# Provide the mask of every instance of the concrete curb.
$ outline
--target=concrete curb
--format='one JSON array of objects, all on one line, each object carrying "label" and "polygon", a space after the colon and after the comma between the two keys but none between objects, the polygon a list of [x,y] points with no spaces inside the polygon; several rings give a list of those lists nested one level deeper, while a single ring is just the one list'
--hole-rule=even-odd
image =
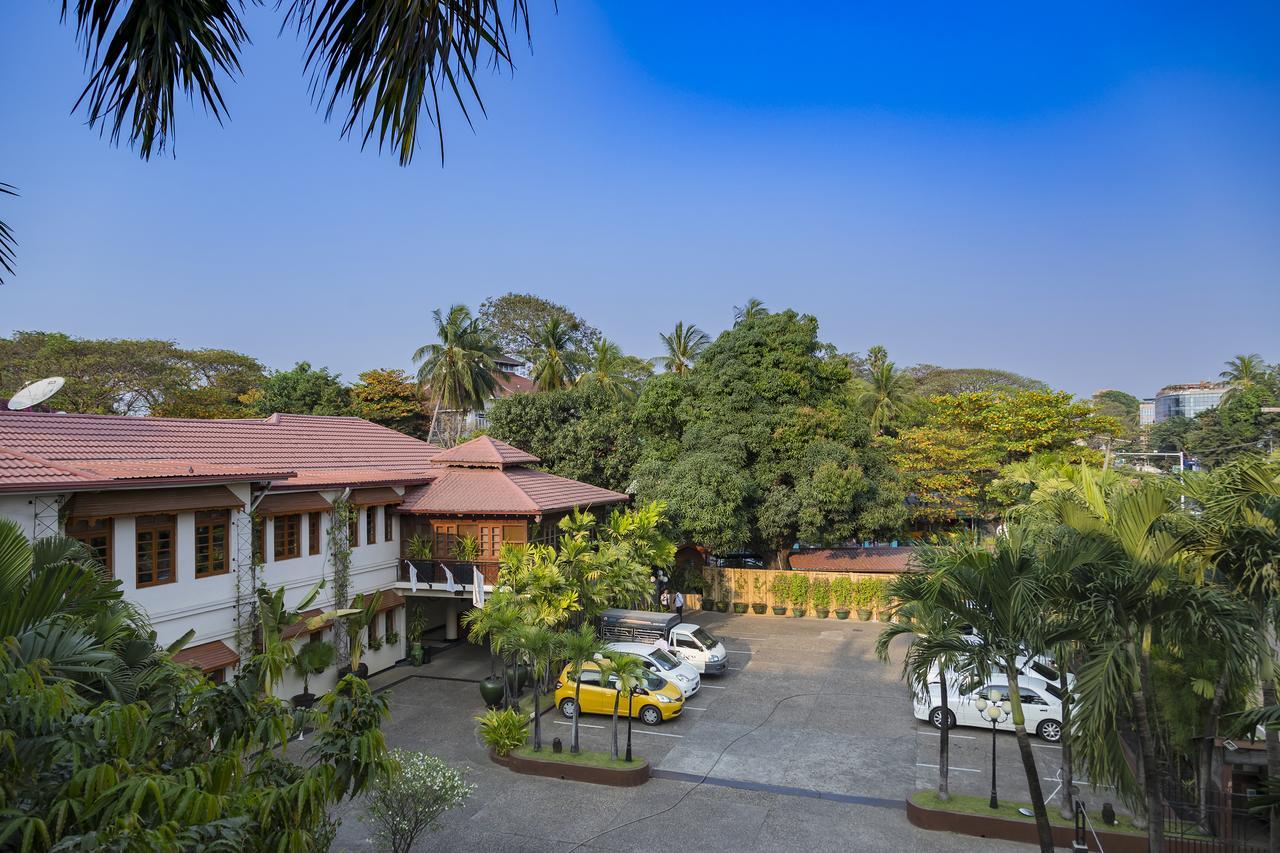
[{"label": "concrete curb", "polygon": [[[909,795],[906,804],[907,818],[912,825],[928,830],[953,832],[972,836],[1036,844],[1039,839],[1034,821],[1020,821],[999,817],[955,812],[918,805]],[[1108,853],[1145,853],[1147,849],[1147,837],[1133,834],[1098,831],[1097,835]],[[1054,825],[1052,829],[1055,847],[1071,849],[1075,831],[1070,827]]]},{"label": "concrete curb", "polygon": [[524,756],[511,755],[500,757],[490,749],[489,756],[492,761],[517,773],[621,787],[632,787],[641,785],[648,781],[651,769],[647,760],[638,762],[634,768],[618,769],[573,764],[565,762],[537,759]]}]

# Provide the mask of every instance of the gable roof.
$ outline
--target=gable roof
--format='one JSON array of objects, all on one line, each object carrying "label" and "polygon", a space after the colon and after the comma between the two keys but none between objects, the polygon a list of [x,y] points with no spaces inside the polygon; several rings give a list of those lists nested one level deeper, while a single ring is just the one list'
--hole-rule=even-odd
[{"label": "gable roof", "polygon": [[408,490],[400,507],[401,512],[435,515],[496,515],[531,516],[565,509],[621,503],[630,500],[627,495],[534,469],[486,467],[446,467],[429,486]]},{"label": "gable roof", "polygon": [[441,451],[433,458],[435,463],[451,467],[458,466],[496,467],[500,468],[540,462],[539,458],[504,442],[486,435],[482,435],[447,450]]}]

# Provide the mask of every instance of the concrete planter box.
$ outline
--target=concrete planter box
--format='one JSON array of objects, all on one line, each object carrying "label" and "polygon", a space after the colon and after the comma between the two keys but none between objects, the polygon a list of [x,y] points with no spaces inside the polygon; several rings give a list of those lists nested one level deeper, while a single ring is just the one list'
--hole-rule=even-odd
[{"label": "concrete planter box", "polygon": [[505,757],[499,757],[491,749],[489,755],[491,760],[517,773],[621,787],[632,787],[641,785],[648,781],[651,769],[647,760],[637,760],[633,768],[617,769],[575,764],[559,761],[539,759],[511,754]]},{"label": "concrete planter box", "polygon": [[[1039,841],[1034,819],[1016,820],[1007,818],[954,812],[918,805],[910,795],[906,800],[908,822],[923,829],[953,832],[972,836],[1035,844]],[[1146,853],[1147,839],[1145,835],[1111,832],[1099,830],[1097,834],[1107,853]],[[1070,849],[1075,834],[1071,827],[1054,825],[1052,829],[1055,847]],[[1092,842],[1092,831],[1088,835]]]}]

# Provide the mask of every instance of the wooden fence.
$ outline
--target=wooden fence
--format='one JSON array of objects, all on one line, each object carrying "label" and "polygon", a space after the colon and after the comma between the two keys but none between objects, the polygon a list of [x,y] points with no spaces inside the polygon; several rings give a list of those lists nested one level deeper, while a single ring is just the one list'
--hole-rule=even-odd
[{"label": "wooden fence", "polygon": [[[771,608],[775,606],[791,607],[789,596],[776,601],[773,591],[774,576],[783,575],[789,580],[798,575],[807,578],[811,587],[815,579],[824,578],[831,582],[839,578],[849,578],[854,584],[863,579],[872,579],[886,584],[897,575],[890,573],[801,571],[770,569],[704,567],[702,571],[705,592],[700,596],[688,596],[690,607],[700,607],[703,599],[728,602],[732,610],[742,611],[741,607],[733,608],[734,604],[747,606],[745,611],[753,614],[752,604],[762,603]],[[878,619],[888,620],[891,603],[885,600],[870,607]],[[814,616],[811,602],[808,606],[808,616]],[[833,612],[836,607],[833,599],[830,608]],[[767,609],[765,614],[771,614],[773,610]]]}]

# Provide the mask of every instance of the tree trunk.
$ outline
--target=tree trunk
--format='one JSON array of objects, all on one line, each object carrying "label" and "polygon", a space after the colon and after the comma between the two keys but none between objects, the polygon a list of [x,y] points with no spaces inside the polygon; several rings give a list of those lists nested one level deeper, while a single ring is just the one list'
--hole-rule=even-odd
[{"label": "tree trunk", "polygon": [[1012,706],[1012,717],[1015,729],[1015,735],[1027,780],[1029,793],[1036,823],[1038,842],[1042,853],[1054,853],[1054,842],[1035,759],[1028,734],[1025,727],[1025,717],[1020,697],[1016,688],[1018,681],[1018,671],[1014,660],[1007,660],[1005,666],[1005,671],[1011,686],[1009,698]]},{"label": "tree trunk", "polygon": [[781,569],[787,570],[791,569],[790,559],[791,549],[789,548],[780,547],[775,549],[774,554],[774,568]]},{"label": "tree trunk", "polygon": [[1198,752],[1198,765],[1199,821],[1202,829],[1211,834],[1215,834],[1216,830],[1210,815],[1210,805],[1215,788],[1212,777],[1212,761],[1216,734],[1219,720],[1225,700],[1230,673],[1230,669],[1225,664],[1216,682],[1213,696],[1202,734]]},{"label": "tree trunk", "polygon": [[535,675],[535,683],[533,693],[534,735],[534,744],[533,751],[537,752],[541,750],[540,699],[540,686],[537,682],[537,678]]},{"label": "tree trunk", "polygon": [[938,797],[939,801],[945,802],[949,800],[949,785],[948,781],[949,771],[949,718],[948,689],[945,668],[940,666],[939,671],[940,689],[942,716],[940,733]]},{"label": "tree trunk", "polygon": [[429,427],[427,441],[430,442],[433,440],[435,428],[440,408],[440,400],[438,395],[437,397]]},{"label": "tree trunk", "polygon": [[[1268,728],[1265,737],[1267,756],[1268,778],[1272,780],[1280,780],[1280,732]],[[1272,853],[1280,853],[1280,810],[1273,806],[1269,811],[1270,825],[1270,835],[1269,848]],[[1262,703],[1264,707],[1273,706],[1277,701],[1276,683],[1274,677],[1262,682]]]},{"label": "tree trunk", "polygon": [[1062,738],[1061,742],[1062,760],[1061,768],[1062,784],[1062,795],[1060,815],[1063,819],[1070,820],[1074,819],[1074,804],[1072,791],[1073,783],[1073,770],[1071,744],[1069,729],[1071,713],[1071,698],[1068,684],[1065,648],[1061,648],[1057,661],[1059,672],[1059,686],[1061,694],[1062,714]]},{"label": "tree trunk", "polygon": [[579,719],[581,714],[580,703],[580,688],[581,670],[579,670],[575,683],[574,699],[575,711],[572,721],[571,744],[570,752],[576,754],[580,751],[579,742]]},{"label": "tree trunk", "polygon": [[619,756],[618,739],[618,721],[619,703],[620,695],[619,691],[615,691],[615,698],[613,710],[612,744],[611,747],[611,759],[617,761]]},{"label": "tree trunk", "polygon": [[1155,753],[1154,735],[1152,731],[1148,698],[1150,694],[1149,679],[1149,652],[1144,648],[1138,653],[1138,685],[1133,697],[1134,710],[1141,757],[1141,773],[1145,798],[1149,853],[1163,853],[1164,827],[1164,818],[1158,768]]}]

